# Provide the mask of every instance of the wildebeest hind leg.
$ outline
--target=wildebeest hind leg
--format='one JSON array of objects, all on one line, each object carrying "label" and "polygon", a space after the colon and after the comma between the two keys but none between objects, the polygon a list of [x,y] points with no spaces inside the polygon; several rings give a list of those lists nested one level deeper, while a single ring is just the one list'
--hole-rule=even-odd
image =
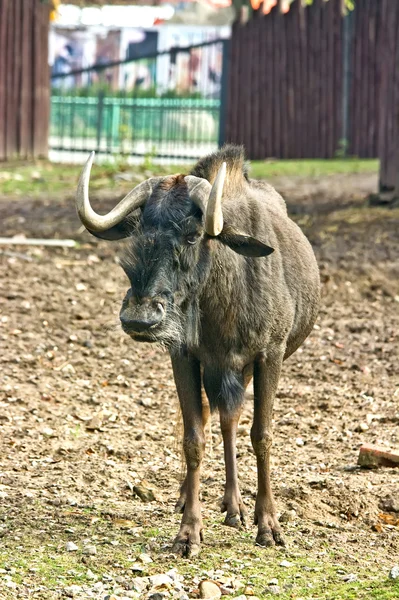
[{"label": "wildebeest hind leg", "polygon": [[224,447],[224,453],[226,473],[226,480],[224,497],[221,507],[221,512],[227,512],[224,524],[230,526],[240,529],[242,525],[246,525],[247,512],[242,500],[239,489],[238,480],[236,450],[236,433],[242,407],[241,406],[232,414],[222,408],[220,410],[220,421]]},{"label": "wildebeest hind leg", "polygon": [[205,447],[205,438],[202,420],[201,381],[200,364],[196,359],[190,356],[174,355],[172,359],[173,372],[183,417],[184,432],[183,447],[187,466],[186,489],[186,500],[183,515],[179,532],[174,541],[172,551],[178,555],[188,557],[195,555],[199,552],[203,526],[202,521],[199,497],[200,475],[200,469]]},{"label": "wildebeest hind leg", "polygon": [[284,352],[275,351],[273,355],[269,352],[267,356],[263,353],[258,356],[254,365],[254,416],[251,431],[251,440],[257,460],[258,482],[258,488],[255,506],[255,522],[258,526],[258,531],[256,543],[262,546],[285,545],[277,518],[275,505],[270,482],[270,453],[272,442],[272,419],[274,399],[279,379]]}]

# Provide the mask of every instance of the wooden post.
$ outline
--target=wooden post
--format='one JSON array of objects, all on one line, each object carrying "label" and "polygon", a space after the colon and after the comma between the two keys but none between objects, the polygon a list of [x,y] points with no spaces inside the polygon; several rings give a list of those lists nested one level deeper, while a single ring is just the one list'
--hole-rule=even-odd
[{"label": "wooden post", "polygon": [[0,159],[38,157],[47,155],[49,115],[49,89],[48,44],[50,3],[39,0],[0,0]]}]

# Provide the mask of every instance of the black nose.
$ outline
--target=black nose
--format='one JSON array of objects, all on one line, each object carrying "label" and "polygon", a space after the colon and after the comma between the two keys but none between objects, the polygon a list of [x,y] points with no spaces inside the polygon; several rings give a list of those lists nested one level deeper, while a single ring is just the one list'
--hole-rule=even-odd
[{"label": "black nose", "polygon": [[135,332],[137,333],[149,330],[150,329],[160,323],[161,319],[143,320],[137,320],[131,319],[126,316],[122,314],[120,317],[120,319],[123,329],[127,332]]}]

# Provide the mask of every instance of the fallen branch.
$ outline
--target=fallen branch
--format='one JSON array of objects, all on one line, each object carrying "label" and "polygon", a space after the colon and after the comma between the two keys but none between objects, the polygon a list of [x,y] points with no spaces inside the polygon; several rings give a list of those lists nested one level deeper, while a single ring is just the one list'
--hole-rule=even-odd
[{"label": "fallen branch", "polygon": [[76,243],[75,240],[69,239],[60,240],[54,239],[27,238],[15,236],[11,238],[0,238],[0,245],[28,245],[37,246],[70,247],[75,247]]}]

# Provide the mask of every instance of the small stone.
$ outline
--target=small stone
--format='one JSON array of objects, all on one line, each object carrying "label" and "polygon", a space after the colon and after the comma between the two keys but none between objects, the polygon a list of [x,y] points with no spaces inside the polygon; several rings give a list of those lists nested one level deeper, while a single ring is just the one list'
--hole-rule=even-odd
[{"label": "small stone", "polygon": [[69,336],[68,340],[71,342],[77,342],[78,340],[78,339],[77,335],[73,334]]},{"label": "small stone", "polygon": [[92,545],[88,545],[83,548],[83,554],[88,555],[94,555],[97,553],[96,546]]},{"label": "small stone", "polygon": [[369,428],[368,424],[366,422],[362,422],[358,424],[354,429],[355,432],[364,432],[368,430]]},{"label": "small stone", "polygon": [[244,590],[244,595],[247,596],[254,596],[254,590],[250,586],[246,586]]},{"label": "small stone", "polygon": [[288,562],[290,561],[284,560],[278,565],[281,567],[288,568],[293,566],[293,563]]},{"label": "small stone", "polygon": [[219,599],[221,596],[221,591],[218,585],[214,582],[205,580],[200,583],[199,588],[200,594],[200,598],[207,599]]},{"label": "small stone", "polygon": [[15,582],[11,580],[7,580],[6,582],[6,586],[11,589],[16,589],[17,587],[17,583],[15,583]]},{"label": "small stone", "polygon": [[144,502],[150,502],[155,500],[155,496],[152,490],[149,489],[143,486],[134,486],[133,488],[133,492]]},{"label": "small stone", "polygon": [[241,580],[237,579],[235,581],[234,579],[233,586],[235,590],[238,590],[242,589],[246,586],[245,585]]},{"label": "small stone", "polygon": [[149,594],[148,600],[164,600],[165,597],[164,594],[163,594],[159,592],[156,592],[150,595]]},{"label": "small stone", "polygon": [[64,595],[70,598],[74,598],[80,593],[82,589],[81,586],[76,585],[72,585],[64,589]]},{"label": "small stone", "polygon": [[389,578],[394,579],[398,579],[399,577],[399,566],[397,565],[396,565],[390,570],[389,577]]},{"label": "small stone", "polygon": [[233,593],[235,592],[232,588],[221,585],[220,589],[223,597],[224,596],[235,594]]},{"label": "small stone", "polygon": [[42,435],[48,437],[53,437],[55,432],[54,431],[52,428],[48,427],[45,427],[41,432]]},{"label": "small stone", "polygon": [[85,291],[87,289],[86,285],[85,285],[82,283],[77,283],[75,287],[77,291]]},{"label": "small stone", "polygon": [[96,415],[94,415],[91,419],[86,425],[86,429],[90,431],[91,430],[98,430],[102,427],[103,421],[103,416],[104,416],[102,412],[101,412]]},{"label": "small stone", "polygon": [[104,584],[100,581],[99,581],[97,582],[93,585],[93,588],[96,590],[102,590],[104,586]]},{"label": "small stone", "polygon": [[282,513],[279,518],[279,522],[283,523],[287,523],[294,520],[296,516],[296,511],[294,510],[287,510]]},{"label": "small stone", "polygon": [[264,591],[266,594],[279,595],[281,592],[281,588],[277,585],[271,585]]},{"label": "small stone", "polygon": [[399,496],[395,497],[389,495],[382,499],[379,504],[381,509],[388,512],[395,512],[399,513]]},{"label": "small stone", "polygon": [[350,574],[343,576],[342,579],[344,582],[349,583],[356,581],[357,581],[357,576],[356,574],[350,573]]},{"label": "small stone", "polygon": [[156,575],[149,577],[150,584],[154,587],[168,586],[172,586],[173,585],[173,581],[168,575],[164,574],[158,574],[160,575]]},{"label": "small stone", "polygon": [[235,600],[247,600],[246,595],[242,594],[242,595],[237,596],[236,595]]},{"label": "small stone", "polygon": [[268,583],[269,586],[278,585],[279,582],[277,578],[272,578],[274,579],[271,579]]},{"label": "small stone", "polygon": [[144,567],[141,564],[137,563],[133,563],[130,567],[130,569],[134,572],[140,573],[144,571]]},{"label": "small stone", "polygon": [[144,398],[142,398],[140,402],[142,406],[147,407],[151,407],[152,405],[152,399],[148,397]]},{"label": "small stone", "polygon": [[298,437],[299,438],[296,438],[295,442],[297,446],[304,446],[304,440],[302,438]]},{"label": "small stone", "polygon": [[149,584],[149,578],[147,577],[137,577],[130,581],[133,590],[139,593],[143,592],[148,586]]},{"label": "small stone", "polygon": [[68,552],[77,551],[78,549],[78,547],[74,542],[70,541],[66,543],[66,551]]},{"label": "small stone", "polygon": [[88,569],[86,573],[86,577],[90,580],[94,580],[98,579],[97,575],[94,573],[89,569]]},{"label": "small stone", "polygon": [[138,560],[142,562],[144,564],[148,564],[153,562],[152,558],[147,554],[143,553],[138,556]]},{"label": "small stone", "polygon": [[179,574],[176,568],[172,568],[165,574],[167,575],[175,582],[180,582],[184,580],[183,576]]}]

